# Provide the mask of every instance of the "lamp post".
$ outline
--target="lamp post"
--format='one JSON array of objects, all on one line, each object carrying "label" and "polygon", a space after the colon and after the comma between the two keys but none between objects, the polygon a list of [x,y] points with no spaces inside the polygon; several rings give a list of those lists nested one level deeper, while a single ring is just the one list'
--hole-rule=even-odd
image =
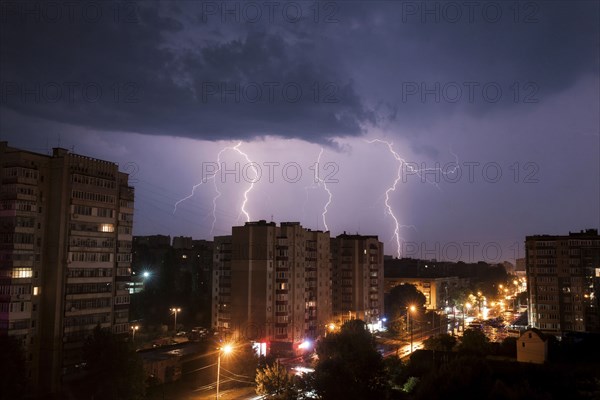
[{"label": "lamp post", "polygon": [[414,312],[416,309],[417,308],[413,305],[412,305],[407,308],[407,316],[408,322],[407,320],[410,330],[410,353],[414,352],[413,351],[413,324],[411,320],[410,319],[410,312]]},{"label": "lamp post", "polygon": [[139,331],[139,325],[133,325],[135,326],[131,326],[132,334],[132,343],[136,342],[135,341],[135,334],[138,329]]},{"label": "lamp post", "polygon": [[181,313],[181,308],[171,308],[170,310],[174,315],[174,331],[176,331],[176,327],[177,325],[176,323],[177,319],[177,315],[180,311]]},{"label": "lamp post", "polygon": [[220,372],[221,354],[229,354],[232,350],[232,346],[229,344],[225,345],[219,349],[218,353],[217,374],[216,395],[216,399],[218,400],[219,396],[220,382]]}]

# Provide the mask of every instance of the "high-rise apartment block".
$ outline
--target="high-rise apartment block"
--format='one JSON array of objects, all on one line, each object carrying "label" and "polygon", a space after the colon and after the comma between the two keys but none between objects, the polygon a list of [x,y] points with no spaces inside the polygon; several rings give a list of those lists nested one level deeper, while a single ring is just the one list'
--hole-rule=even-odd
[{"label": "high-rise apartment block", "polygon": [[9,147],[5,141],[0,144],[0,334],[8,334],[20,340],[25,350],[29,377],[36,388],[42,393],[57,391],[64,380],[80,368],[82,343],[97,325],[110,329],[116,334],[129,332],[129,295],[127,286],[131,273],[131,255],[134,191],[128,184],[128,175],[119,171],[117,164],[71,153],[64,149],[55,148],[52,155],[44,155]]},{"label": "high-rise apartment block", "polygon": [[315,231],[304,228],[297,222],[283,222],[278,226],[273,222],[260,221],[247,223],[243,226],[233,227],[231,236],[214,237],[213,328],[247,339],[268,342],[283,349],[289,350],[307,338],[315,338],[324,332],[331,315],[330,241],[329,232]]},{"label": "high-rise apartment block", "polygon": [[384,279],[383,272],[384,264],[383,243],[379,242],[378,236],[349,235],[345,233],[331,239],[333,295],[333,312],[336,320],[343,321],[350,319],[361,319],[370,324],[374,324],[383,317],[384,289]]},{"label": "high-rise apartment block", "polygon": [[600,332],[600,313],[598,297],[600,293],[600,237],[594,228],[562,236],[540,235],[526,237],[526,268],[529,297],[529,324],[533,327],[557,336],[567,332]]}]

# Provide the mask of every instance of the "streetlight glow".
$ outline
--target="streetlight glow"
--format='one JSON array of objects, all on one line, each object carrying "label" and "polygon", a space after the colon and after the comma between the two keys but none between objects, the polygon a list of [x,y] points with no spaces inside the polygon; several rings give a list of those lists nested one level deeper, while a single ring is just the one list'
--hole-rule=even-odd
[{"label": "streetlight glow", "polygon": [[180,311],[181,313],[181,308],[171,308],[170,310],[174,315],[174,331],[178,330],[176,329],[177,323],[176,324],[177,319],[177,315]]},{"label": "streetlight glow", "polygon": [[413,324],[410,318],[410,312],[414,312],[417,310],[416,309],[415,305],[410,305],[407,309],[407,325],[409,326],[410,332],[410,353],[414,352],[413,351]]},{"label": "streetlight glow", "polygon": [[135,339],[135,334],[138,329],[139,331],[139,325],[133,325],[135,326],[131,326],[132,334],[132,343],[134,343]]},{"label": "streetlight glow", "polygon": [[232,352],[233,348],[231,344],[227,344],[223,346],[221,350],[224,354],[228,354]]},{"label": "streetlight glow", "polygon": [[216,394],[216,399],[218,400],[219,396],[220,382],[220,370],[221,358],[221,354],[225,354],[225,355],[229,354],[233,351],[233,347],[231,344],[227,343],[222,346],[218,351],[217,375]]}]

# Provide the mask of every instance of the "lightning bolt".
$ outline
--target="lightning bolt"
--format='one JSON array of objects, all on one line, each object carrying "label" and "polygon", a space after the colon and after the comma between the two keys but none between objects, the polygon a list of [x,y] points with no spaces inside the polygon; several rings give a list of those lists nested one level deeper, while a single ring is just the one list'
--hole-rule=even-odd
[{"label": "lightning bolt", "polygon": [[250,159],[248,155],[240,150],[239,147],[243,142],[239,142],[237,145],[232,148],[234,150],[245,158],[248,163],[254,171],[255,175],[255,179],[252,180],[250,185],[248,189],[244,193],[244,200],[241,206],[241,210],[239,215],[241,216],[242,212],[246,217],[246,222],[248,222],[252,219],[246,209],[246,205],[248,201],[248,197],[249,193],[253,190],[254,186],[259,175],[258,171],[254,163]]},{"label": "lightning bolt", "polygon": [[393,148],[392,143],[378,139],[375,139],[367,142],[370,144],[375,143],[382,143],[386,145],[388,149],[395,159],[399,162],[398,165],[397,175],[392,184],[385,192],[385,205],[387,212],[392,218],[394,222],[394,233],[391,239],[395,239],[397,250],[397,257],[400,258],[401,254],[401,243],[399,233],[401,225],[398,219],[395,215],[393,210],[389,202],[390,198],[390,193],[395,192],[399,181],[401,180],[402,167],[406,162]]},{"label": "lightning bolt", "polygon": [[219,189],[216,180],[217,173],[221,170],[221,157],[223,153],[229,150],[236,152],[246,159],[247,163],[252,164],[251,168],[254,170],[255,175],[255,179],[253,179],[248,189],[244,191],[243,200],[238,218],[243,214],[246,216],[246,222],[250,222],[251,218],[246,208],[249,193],[254,187],[259,172],[250,159],[248,155],[239,149],[242,143],[243,142],[239,142],[234,146],[226,146],[217,153],[217,168],[213,174],[199,183],[194,185],[190,194],[176,202],[174,206],[173,214],[176,213],[178,205],[194,196],[196,189],[203,184],[204,184],[211,180],[213,181],[213,185],[216,193],[212,200],[213,208],[212,214],[213,216],[213,220],[210,233],[212,236],[216,223],[216,218],[217,202],[222,194]]},{"label": "lightning bolt", "polygon": [[321,179],[319,174],[320,166],[320,161],[324,150],[321,148],[319,153],[315,167],[316,167],[315,176],[319,186],[322,186],[328,195],[328,200],[323,208],[322,217],[323,223],[326,231],[330,231],[329,230],[326,220],[326,215],[328,211],[328,208],[332,201],[332,194],[327,185],[327,182],[323,179]]},{"label": "lightning bolt", "polygon": [[309,198],[308,193],[308,189],[315,189],[321,187],[326,191],[328,195],[328,199],[326,203],[323,208],[321,216],[326,231],[329,231],[329,229],[326,218],[326,214],[328,213],[328,208],[332,201],[333,196],[327,185],[326,180],[320,178],[319,172],[320,168],[320,164],[321,158],[325,149],[321,148],[318,156],[316,161],[314,165],[315,169],[315,177],[314,183],[310,186],[305,187],[306,196],[305,200],[303,204],[303,216],[305,213],[305,206]]},{"label": "lightning bolt", "polygon": [[[441,170],[438,168],[430,168],[416,169],[396,152],[393,148],[393,143],[378,139],[374,139],[366,142],[370,144],[375,143],[381,143],[387,146],[388,149],[398,163],[397,175],[392,184],[385,192],[385,205],[387,212],[392,218],[394,221],[394,233],[392,237],[395,240],[397,249],[397,257],[401,257],[401,245],[400,228],[409,228],[416,229],[414,225],[404,225],[400,224],[389,202],[391,192],[395,192],[402,175],[402,167],[406,165],[407,169],[411,172],[416,174],[422,178],[422,173],[429,171],[439,171],[444,174],[448,175],[456,172],[459,167],[458,156],[450,150],[456,161],[456,166],[446,171]],[[426,179],[425,180],[426,182],[432,184],[439,190],[441,189],[436,181],[432,182]]]}]

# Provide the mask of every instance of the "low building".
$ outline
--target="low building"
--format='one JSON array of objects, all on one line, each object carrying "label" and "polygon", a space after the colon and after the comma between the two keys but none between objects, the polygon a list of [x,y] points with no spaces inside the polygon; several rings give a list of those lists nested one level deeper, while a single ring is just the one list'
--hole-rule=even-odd
[{"label": "low building", "polygon": [[403,284],[413,284],[419,291],[423,293],[426,299],[425,307],[429,310],[437,310],[446,307],[449,296],[453,289],[462,286],[462,284],[458,277],[432,278],[417,278],[405,277],[391,278],[385,277],[385,290],[387,294],[393,287]]},{"label": "low building", "polygon": [[522,333],[517,342],[517,362],[524,362],[542,364],[548,360],[548,340],[540,330],[533,328],[531,328]]}]

